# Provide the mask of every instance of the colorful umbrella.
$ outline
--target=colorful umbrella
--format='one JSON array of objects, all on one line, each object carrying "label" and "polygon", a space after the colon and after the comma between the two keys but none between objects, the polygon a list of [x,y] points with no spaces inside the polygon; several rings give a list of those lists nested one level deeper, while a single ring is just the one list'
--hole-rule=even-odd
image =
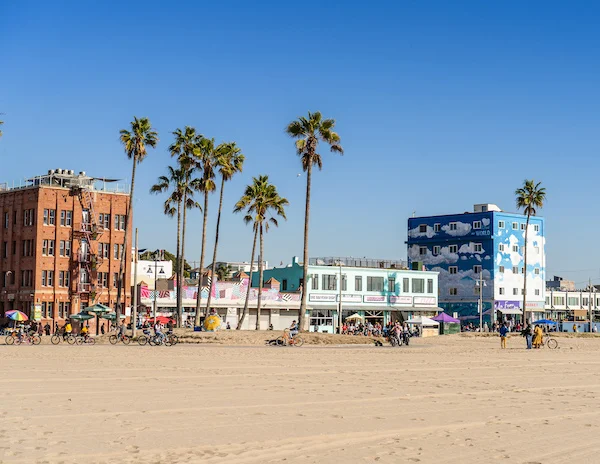
[{"label": "colorful umbrella", "polygon": [[12,320],[19,321],[26,321],[30,318],[24,313],[20,311],[16,310],[8,310],[10,311],[6,311],[5,316],[10,319]]},{"label": "colorful umbrella", "polygon": [[221,320],[219,316],[214,314],[206,317],[204,321],[204,326],[205,330],[210,331],[214,331],[221,327]]}]

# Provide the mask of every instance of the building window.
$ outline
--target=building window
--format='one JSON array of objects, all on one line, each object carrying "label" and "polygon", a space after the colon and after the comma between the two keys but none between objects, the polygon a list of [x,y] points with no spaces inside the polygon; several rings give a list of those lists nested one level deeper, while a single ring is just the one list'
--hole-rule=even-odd
[{"label": "building window", "polygon": [[325,290],[337,290],[337,282],[336,275],[329,275],[326,274],[322,275],[322,289]]},{"label": "building window", "polygon": [[518,230],[518,224],[517,222],[513,222],[512,225],[512,229],[514,230]]},{"label": "building window", "polygon": [[540,270],[539,268],[535,268],[534,270],[534,274],[536,275],[540,275]]},{"label": "building window", "polygon": [[427,253],[427,247],[425,247],[421,246],[420,248],[419,246],[419,254],[422,255],[426,255]]},{"label": "building window", "polygon": [[477,253],[481,253],[483,251],[481,243],[475,243],[474,246],[474,252]]},{"label": "building window", "polygon": [[[48,254],[48,240],[43,240],[42,253],[43,256],[47,256]],[[6,242],[5,243],[6,245]]]},{"label": "building window", "polygon": [[[66,225],[67,227],[71,227],[72,225],[72,211],[67,211],[66,214]],[[69,303],[64,303],[67,304],[71,304]]]},{"label": "building window", "polygon": [[473,272],[477,275],[479,275],[480,274],[482,270],[482,266],[480,265],[474,265],[473,268]]},{"label": "building window", "polygon": [[355,291],[362,291],[362,286],[363,280],[362,276],[355,276]]},{"label": "building window", "polygon": [[59,271],[59,277],[58,286],[60,287],[64,287],[64,277],[65,271]]},{"label": "building window", "polygon": [[517,266],[513,266],[512,269],[512,273],[514,274],[518,274],[519,272],[519,270]]},{"label": "building window", "polygon": [[47,247],[48,256],[54,256],[55,252],[55,240],[48,240],[48,249]]},{"label": "building window", "polygon": [[427,292],[428,294],[432,294],[434,293],[433,286],[433,279],[428,279],[427,282]]},{"label": "building window", "polygon": [[569,307],[578,306],[579,306],[579,298],[575,297],[568,297],[567,300],[567,304]]},{"label": "building window", "polygon": [[532,227],[534,227],[534,231],[537,232],[539,232],[540,228],[539,230],[539,226],[540,225],[536,224]]},{"label": "building window", "polygon": [[384,288],[384,278],[382,277],[375,277],[367,276],[367,291],[374,291],[383,292]]},{"label": "building window", "polygon": [[454,231],[457,230],[457,223],[455,222],[451,222],[449,225],[449,229],[450,231]]},{"label": "building window", "polygon": [[433,246],[433,255],[435,256],[439,255],[441,250],[440,246]]},{"label": "building window", "polygon": [[456,266],[449,266],[448,270],[450,275],[451,273],[452,275],[457,274],[458,270],[458,267]]},{"label": "building window", "polygon": [[52,270],[53,271],[48,271],[47,283],[49,287],[55,286],[54,285],[54,271]]},{"label": "building window", "polygon": [[449,294],[452,296],[456,296],[458,292],[457,293],[457,288],[450,288],[449,290]]},{"label": "building window", "polygon": [[499,273],[504,273],[505,271],[505,267],[503,266],[499,266]]},{"label": "building window", "polygon": [[55,220],[56,210],[52,209],[44,209],[43,224],[46,225],[55,225]]},{"label": "building window", "polygon": [[505,293],[505,289],[503,287],[499,287],[499,293],[500,295],[504,295]]},{"label": "building window", "polygon": [[24,226],[33,226],[34,224],[35,210],[33,209],[27,209],[25,210],[24,211]]},{"label": "building window", "polygon": [[499,244],[499,248],[498,246],[499,252],[504,252],[505,249],[504,244]]},{"label": "building window", "polygon": [[342,274],[341,279],[341,290],[343,291],[347,291],[347,278],[346,274]]},{"label": "building window", "polygon": [[118,260],[119,258],[119,246],[118,244],[114,244],[113,247],[113,256],[115,260]]},{"label": "building window", "polygon": [[500,229],[504,229],[505,227],[505,221],[498,221],[498,228]]},{"label": "building window", "polygon": [[110,227],[110,214],[99,213],[99,226],[105,229],[109,229]]},{"label": "building window", "polygon": [[427,231],[427,225],[426,225],[423,224],[419,226],[419,232],[422,233],[426,233]]},{"label": "building window", "polygon": [[286,291],[287,289],[287,279],[283,279],[282,281],[281,288],[282,291]]},{"label": "building window", "polygon": [[[311,283],[312,289],[313,290],[318,290],[319,288],[319,278],[318,274],[313,274],[311,279],[312,285]],[[109,245],[107,244],[106,244],[107,246]]]},{"label": "building window", "polygon": [[4,228],[7,229],[8,229],[9,225],[9,214],[10,213],[6,212],[4,214]]},{"label": "building window", "polygon": [[441,228],[441,224],[437,223],[435,224],[434,225],[434,232],[440,232]]},{"label": "building window", "polygon": [[513,245],[512,247],[512,251],[516,253],[520,252],[519,251],[519,246],[517,245]]},{"label": "building window", "polygon": [[114,218],[114,226],[115,230],[120,230],[124,231],[125,229],[125,215],[115,215]]},{"label": "building window", "polygon": [[521,295],[525,295],[526,294],[525,289],[521,289]]},{"label": "building window", "polygon": [[452,253],[458,253],[458,245],[450,245],[449,248],[449,252]]},{"label": "building window", "polygon": [[413,278],[412,281],[412,293],[423,293],[425,292],[424,283],[424,279],[417,278]]},{"label": "building window", "polygon": [[481,221],[474,221],[473,224],[473,229],[481,229]]},{"label": "building window", "polygon": [[526,225],[525,223],[521,223],[520,225],[520,229],[522,230],[526,230]]},{"label": "building window", "polygon": [[540,291],[539,289],[535,289],[535,295],[538,296],[540,295]]},{"label": "building window", "polygon": [[395,293],[395,278],[388,278],[388,292]]},{"label": "building window", "polygon": [[517,288],[513,288],[513,295],[518,295],[519,293],[519,289]]},{"label": "building window", "polygon": [[61,210],[60,213],[60,225],[66,227],[71,227],[72,225],[72,211]]},{"label": "building window", "polygon": [[43,286],[47,286],[47,271],[43,270],[41,276],[41,285]]},{"label": "building window", "polygon": [[409,278],[403,278],[403,292],[405,293],[409,293]]}]

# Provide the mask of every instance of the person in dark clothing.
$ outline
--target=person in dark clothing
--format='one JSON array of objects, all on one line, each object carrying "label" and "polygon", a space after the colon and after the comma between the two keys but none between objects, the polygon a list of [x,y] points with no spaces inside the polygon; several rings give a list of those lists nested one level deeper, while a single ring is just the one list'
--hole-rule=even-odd
[{"label": "person in dark clothing", "polygon": [[502,349],[506,349],[506,341],[509,331],[509,329],[506,322],[501,326],[500,330],[501,346]]},{"label": "person in dark clothing", "polygon": [[526,328],[522,331],[522,335],[526,338],[526,340],[527,349],[532,349],[533,330],[530,323],[527,323]]},{"label": "person in dark clothing", "polygon": [[45,333],[48,337],[50,335],[51,331],[51,325],[50,327],[49,323],[46,323],[44,327]]}]

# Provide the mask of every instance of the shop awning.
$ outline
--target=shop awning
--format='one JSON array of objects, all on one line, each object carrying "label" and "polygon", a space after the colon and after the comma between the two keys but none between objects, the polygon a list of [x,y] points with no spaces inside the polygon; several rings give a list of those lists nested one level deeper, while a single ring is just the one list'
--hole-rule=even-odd
[{"label": "shop awning", "polygon": [[342,310],[345,311],[360,311],[358,310],[367,311],[388,311],[392,310],[392,308],[388,306],[365,305],[360,305],[342,304]]},{"label": "shop awning", "polygon": [[499,312],[501,312],[505,315],[522,315],[522,311],[520,309],[514,308],[509,308],[511,309],[506,308],[504,309],[498,309]]}]

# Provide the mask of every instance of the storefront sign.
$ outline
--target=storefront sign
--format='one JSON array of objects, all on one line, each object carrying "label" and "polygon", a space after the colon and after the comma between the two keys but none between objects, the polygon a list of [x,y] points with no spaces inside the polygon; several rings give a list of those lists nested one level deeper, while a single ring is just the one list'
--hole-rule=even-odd
[{"label": "storefront sign", "polygon": [[496,300],[494,303],[494,307],[496,310],[511,309],[520,309],[520,302],[518,301],[500,301]]},{"label": "storefront sign", "polygon": [[42,318],[42,305],[40,304],[36,304],[34,307],[34,315],[33,319],[37,321],[41,320]]},{"label": "storefront sign", "polygon": [[386,296],[382,295],[367,295],[365,296],[364,297],[364,302],[369,302],[369,303],[373,302],[373,303],[377,302],[378,303],[382,302],[386,302]]},{"label": "storefront sign", "polygon": [[420,305],[435,306],[436,302],[436,298],[434,297],[414,297],[413,300],[414,300],[414,304],[415,306]]},{"label": "storefront sign", "polygon": [[399,304],[412,305],[413,303],[413,298],[410,296],[403,296],[391,295],[390,294],[389,299],[390,304]]},{"label": "storefront sign", "polygon": [[309,294],[309,301],[320,302],[336,302],[337,300],[337,295],[333,294]]},{"label": "storefront sign", "polygon": [[545,304],[544,302],[536,301],[527,301],[526,303],[526,307],[529,309],[543,309],[545,308]]},{"label": "storefront sign", "polygon": [[[361,303],[362,301],[362,296],[358,294],[342,294],[342,302],[348,302]],[[340,302],[339,301],[339,296],[338,294],[336,301]]]}]

